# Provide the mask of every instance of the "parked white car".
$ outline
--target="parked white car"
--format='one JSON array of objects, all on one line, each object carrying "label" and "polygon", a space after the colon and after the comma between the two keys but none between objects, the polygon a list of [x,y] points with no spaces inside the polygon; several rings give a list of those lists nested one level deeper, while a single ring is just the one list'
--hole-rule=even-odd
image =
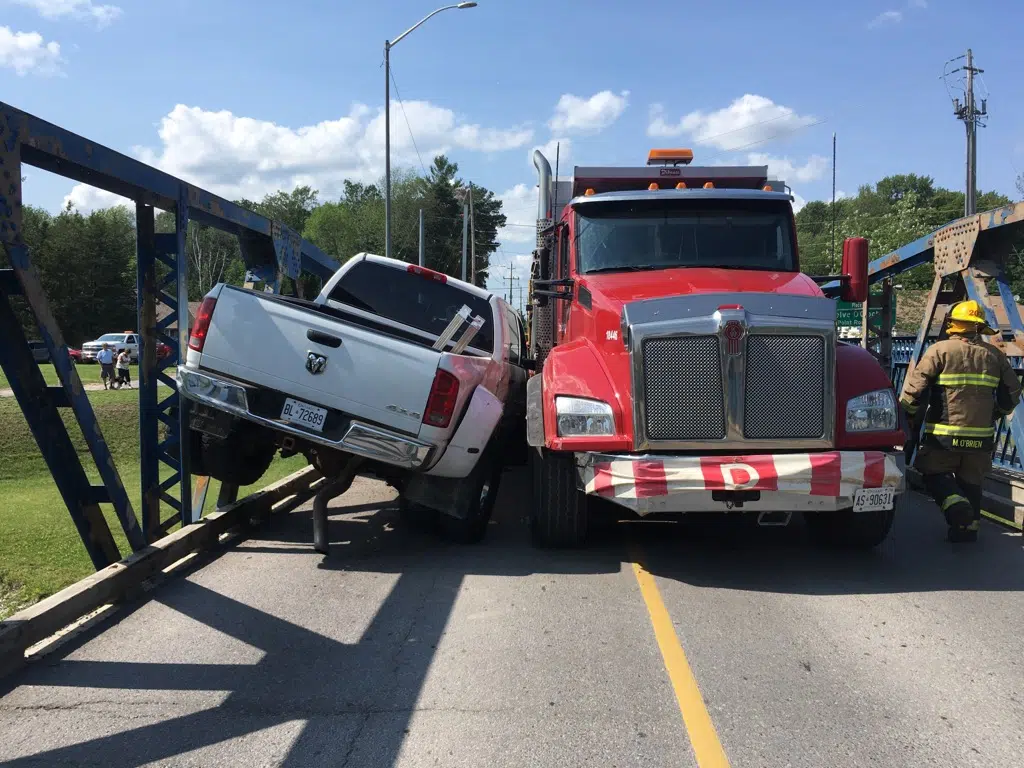
[{"label": "parked white car", "polygon": [[185,364],[178,368],[178,391],[192,402],[192,471],[244,486],[259,479],[279,448],[284,456],[301,452],[327,476],[337,476],[358,461],[359,473],[379,476],[400,490],[407,510],[415,507],[439,511],[447,529],[462,540],[477,540],[484,534],[504,463],[517,446],[525,446],[525,335],[520,317],[500,296],[428,269],[374,255],[360,254],[346,262],[312,301],[218,284],[206,295],[196,315]]},{"label": "parked white car", "polygon": [[101,350],[104,343],[110,345],[116,355],[126,348],[129,352],[132,362],[138,362],[140,351],[140,336],[131,330],[119,333],[107,333],[95,340],[83,344],[81,350],[81,361],[92,363],[96,362],[96,356]]}]

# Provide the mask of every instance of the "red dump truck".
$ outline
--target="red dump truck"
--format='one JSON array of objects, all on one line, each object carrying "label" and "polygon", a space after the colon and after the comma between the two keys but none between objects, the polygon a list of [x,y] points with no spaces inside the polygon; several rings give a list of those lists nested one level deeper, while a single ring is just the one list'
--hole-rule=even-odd
[{"label": "red dump truck", "polygon": [[651,150],[646,167],[575,167],[571,181],[553,180],[549,162],[539,151],[533,157],[539,176],[538,238],[531,274],[529,321],[533,372],[527,389],[527,428],[533,475],[532,533],[539,546],[576,546],[585,542],[594,499],[611,501],[631,515],[750,512],[761,525],[785,525],[800,511],[815,540],[869,548],[886,539],[905,488],[902,423],[890,377],[868,351],[837,339],[835,298],[862,303],[867,296],[867,241],[857,237],[844,242],[842,275],[811,277],[801,272],[791,195],[782,181],[769,178],[767,167],[693,166],[691,150]]}]

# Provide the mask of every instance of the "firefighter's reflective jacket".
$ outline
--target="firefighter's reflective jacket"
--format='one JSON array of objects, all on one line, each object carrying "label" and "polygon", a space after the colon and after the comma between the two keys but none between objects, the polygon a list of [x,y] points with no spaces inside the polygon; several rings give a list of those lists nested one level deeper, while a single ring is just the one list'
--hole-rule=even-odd
[{"label": "firefighter's reflective jacket", "polygon": [[927,405],[923,443],[959,452],[992,451],[994,446],[994,428],[996,419],[1011,412],[1021,398],[1021,385],[1007,358],[1000,350],[977,337],[957,335],[934,343],[923,354],[919,363],[905,381],[899,402],[913,419],[923,405]]}]

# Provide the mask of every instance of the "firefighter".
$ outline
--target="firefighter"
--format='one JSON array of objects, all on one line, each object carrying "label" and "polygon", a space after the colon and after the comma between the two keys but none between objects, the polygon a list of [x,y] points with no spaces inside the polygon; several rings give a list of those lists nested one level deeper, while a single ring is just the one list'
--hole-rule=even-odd
[{"label": "firefighter", "polygon": [[980,336],[998,333],[988,326],[984,311],[976,301],[957,302],[948,313],[947,339],[932,343],[905,381],[900,401],[907,414],[913,435],[917,434],[924,415],[924,432],[914,465],[921,472],[927,489],[941,509],[949,527],[949,540],[955,542],[976,541],[980,524],[983,480],[991,466],[996,419],[1013,411],[1021,396],[1020,384],[1005,354]]}]

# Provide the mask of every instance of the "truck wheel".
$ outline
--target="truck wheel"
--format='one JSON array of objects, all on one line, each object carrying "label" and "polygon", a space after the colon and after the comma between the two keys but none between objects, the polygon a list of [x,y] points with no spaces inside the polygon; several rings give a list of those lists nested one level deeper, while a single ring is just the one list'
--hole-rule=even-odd
[{"label": "truck wheel", "polygon": [[491,449],[485,451],[467,480],[471,485],[471,498],[464,519],[441,513],[437,519],[442,536],[452,541],[462,544],[473,544],[481,542],[486,534],[498,493],[503,471],[503,465],[496,450]]},{"label": "truck wheel", "polygon": [[531,514],[531,533],[534,544],[539,547],[568,548],[580,546],[586,541],[588,527],[587,496],[577,488],[574,454],[549,451],[541,448],[531,452],[533,496]]},{"label": "truck wheel", "polygon": [[261,428],[240,422],[231,431],[225,439],[193,430],[193,455],[191,471],[195,474],[204,474],[226,483],[242,486],[252,485],[262,477],[273,460],[276,449],[275,444],[269,440]]},{"label": "truck wheel", "polygon": [[828,546],[855,549],[868,549],[878,546],[887,538],[895,519],[895,510],[888,510],[854,513],[850,508],[833,513],[825,512],[805,513],[805,520],[811,537],[816,543]]}]

